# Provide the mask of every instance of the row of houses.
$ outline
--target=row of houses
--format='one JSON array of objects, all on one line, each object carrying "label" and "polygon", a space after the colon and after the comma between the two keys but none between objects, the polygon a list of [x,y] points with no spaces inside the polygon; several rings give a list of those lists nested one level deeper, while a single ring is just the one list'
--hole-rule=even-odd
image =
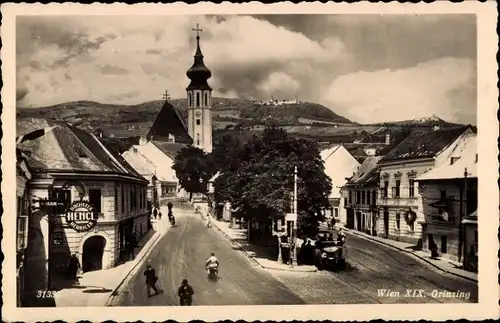
[{"label": "row of houses", "polygon": [[[344,153],[330,162],[328,158],[324,158],[326,171],[334,183],[332,210],[327,216],[333,216],[346,227],[372,235],[414,244],[418,248],[428,251],[435,245],[442,256],[464,263],[465,269],[477,271],[477,159],[476,132],[471,126],[465,126],[422,132],[413,132],[389,151],[380,156],[368,156],[362,163],[358,165]],[[343,180],[341,175],[347,175]]]}]

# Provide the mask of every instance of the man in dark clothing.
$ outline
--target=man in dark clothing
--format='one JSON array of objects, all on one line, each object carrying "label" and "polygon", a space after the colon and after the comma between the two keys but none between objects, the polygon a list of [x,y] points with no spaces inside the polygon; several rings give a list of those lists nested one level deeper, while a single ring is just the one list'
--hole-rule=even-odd
[{"label": "man in dark clothing", "polygon": [[170,200],[169,203],[167,205],[169,211],[171,211],[173,207],[173,205]]},{"label": "man in dark clothing", "polygon": [[69,260],[68,267],[71,280],[72,279],[76,279],[77,277],[78,272],[81,267],[78,257],[77,258],[76,254],[72,254]]},{"label": "man in dark clothing", "polygon": [[[158,278],[154,269],[149,265],[147,265],[147,267],[145,271],[144,270],[144,275],[146,278],[146,282],[147,294],[148,298],[157,294],[159,293],[159,289],[155,286],[158,280]],[[154,291],[153,295],[150,293],[152,288],[153,292]]]},{"label": "man in dark clothing", "polygon": [[158,219],[161,219],[162,215],[162,212],[160,211],[158,211]]},{"label": "man in dark clothing", "polygon": [[183,306],[191,306],[192,302],[192,296],[194,295],[194,291],[192,287],[188,284],[188,280],[184,278],[178,290],[178,296],[180,300],[180,305]]},{"label": "man in dark clothing", "polygon": [[158,212],[156,208],[156,206],[153,210],[153,216],[155,220],[157,217],[157,212]]},{"label": "man in dark clothing", "polygon": [[132,233],[129,238],[127,244],[128,242],[127,248],[129,256],[129,259],[132,260],[135,258],[135,249],[137,245],[137,242],[135,233]]}]

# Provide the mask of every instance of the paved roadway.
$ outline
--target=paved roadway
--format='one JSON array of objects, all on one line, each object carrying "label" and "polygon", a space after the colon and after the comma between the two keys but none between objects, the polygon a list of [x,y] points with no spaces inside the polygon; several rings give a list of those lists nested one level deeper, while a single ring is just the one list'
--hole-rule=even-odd
[{"label": "paved roadway", "polygon": [[[176,226],[170,229],[158,244],[149,257],[150,264],[157,272],[161,289],[165,292],[147,299],[144,275],[145,263],[137,276],[133,278],[116,305],[121,306],[159,306],[178,305],[177,289],[182,279],[187,278],[194,290],[193,305],[260,305],[303,304],[302,300],[291,291],[281,282],[255,264],[239,251],[235,251],[227,239],[215,228],[206,228],[204,223],[199,217],[192,215],[176,216]],[[216,283],[208,280],[204,267],[205,263],[211,252],[215,252],[221,263],[219,271],[219,279]]]},{"label": "paved roadway", "polygon": [[[214,228],[206,229],[200,218],[191,214],[177,218],[178,225],[170,229],[155,248],[149,258],[150,263],[157,271],[163,293],[147,299],[143,273],[146,264],[132,280],[117,300],[117,306],[165,306],[178,304],[176,291],[181,279],[187,278],[195,290],[193,305],[271,305],[308,303],[313,304],[400,303],[420,303],[477,302],[477,284],[439,271],[401,252],[352,235],[348,236],[348,268],[342,272],[327,272],[305,273],[264,270],[251,261],[240,251],[233,247],[227,239]],[[208,280],[204,268],[204,261],[213,250],[221,261],[220,280],[215,283]],[[433,291],[471,292],[469,299],[459,298],[447,298],[433,294]],[[424,297],[405,297],[406,289],[423,290]],[[380,295],[382,289],[400,293],[389,296]]]}]

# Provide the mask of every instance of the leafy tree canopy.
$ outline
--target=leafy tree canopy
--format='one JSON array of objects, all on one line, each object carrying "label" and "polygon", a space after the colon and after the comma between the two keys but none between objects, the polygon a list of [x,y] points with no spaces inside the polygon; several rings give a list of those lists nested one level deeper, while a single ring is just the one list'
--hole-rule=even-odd
[{"label": "leafy tree canopy", "polygon": [[196,147],[189,146],[181,149],[177,154],[172,169],[174,169],[180,185],[189,193],[206,193],[209,180],[212,178],[215,173],[214,165],[210,154],[207,154],[202,150]]},{"label": "leafy tree canopy", "polygon": [[290,212],[293,197],[294,173],[294,166],[298,168],[298,203],[299,217],[298,221],[299,231],[306,234],[314,234],[320,215],[320,210],[328,206],[328,197],[332,188],[331,181],[324,171],[324,165],[319,153],[319,148],[315,143],[302,139],[296,139],[287,135],[285,131],[278,128],[271,127],[265,129],[262,136],[254,136],[245,144],[226,151],[225,160],[218,165],[225,165],[221,169],[221,174],[215,181],[215,192],[214,197],[217,202],[230,201],[235,208],[241,208],[247,219],[263,220],[267,218],[281,218],[285,213]]}]

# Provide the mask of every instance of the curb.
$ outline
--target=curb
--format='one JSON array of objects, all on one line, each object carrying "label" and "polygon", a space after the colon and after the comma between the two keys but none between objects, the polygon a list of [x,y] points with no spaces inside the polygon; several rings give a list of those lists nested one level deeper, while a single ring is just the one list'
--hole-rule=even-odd
[{"label": "curb", "polygon": [[354,235],[361,238],[375,242],[379,244],[384,245],[413,256],[414,257],[419,259],[439,270],[444,272],[469,281],[477,283],[479,281],[478,280],[470,277],[464,276],[460,274],[450,271],[447,270],[437,265],[425,258],[410,251],[406,250],[385,242],[374,239],[368,236],[362,235],[351,229],[346,228],[342,230],[344,230],[350,234]]},{"label": "curb", "polygon": [[[104,307],[110,307],[112,303],[119,295],[118,291],[122,288],[125,283],[132,275],[136,273],[141,264],[143,264],[143,259],[149,254],[151,250],[157,243],[163,235],[160,229],[159,229],[142,248],[135,260],[135,263],[132,268],[125,276],[111,294],[104,304]],[[139,256],[140,252],[143,254]]]},{"label": "curb", "polygon": [[[252,261],[259,266],[265,269],[284,271],[295,272],[315,272],[318,270],[316,269],[312,270],[296,269],[292,269],[278,268],[265,266],[263,265],[259,262],[245,249],[237,242],[233,239],[216,224],[212,226],[218,229],[217,230],[223,234],[232,244],[236,245],[238,249],[239,249]],[[215,220],[210,223],[215,224]],[[292,267],[295,268],[297,267]]]}]

